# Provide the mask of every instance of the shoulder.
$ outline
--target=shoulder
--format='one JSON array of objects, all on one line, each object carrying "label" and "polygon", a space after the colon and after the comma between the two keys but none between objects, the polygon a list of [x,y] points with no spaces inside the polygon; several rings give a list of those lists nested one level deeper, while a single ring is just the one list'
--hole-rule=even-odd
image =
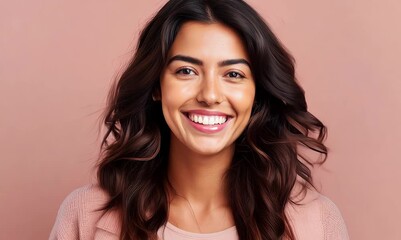
[{"label": "shoulder", "polygon": [[102,207],[107,202],[109,198],[107,193],[101,189],[98,185],[94,184],[90,184],[76,189],[69,194],[63,201],[60,207],[58,214],[79,215],[82,211],[80,210],[91,211],[95,211]]},{"label": "shoulder", "polygon": [[107,193],[100,188],[97,184],[89,184],[76,189],[70,193],[68,195],[64,200],[62,204],[63,205],[75,205],[95,201],[93,202],[98,202],[102,200],[105,201],[108,199]]},{"label": "shoulder", "polygon": [[339,240],[348,240],[349,238],[345,222],[338,207],[327,197],[313,190],[308,189],[304,197],[300,199],[296,200],[296,204],[289,203],[286,208],[286,212],[297,239],[316,239]]},{"label": "shoulder", "polygon": [[60,206],[55,223],[50,235],[50,239],[89,239],[93,236],[96,226],[96,224],[104,214],[104,211],[98,211],[102,208],[109,198],[107,193],[101,189],[98,185],[90,184],[79,188],[71,192],[64,200]]}]

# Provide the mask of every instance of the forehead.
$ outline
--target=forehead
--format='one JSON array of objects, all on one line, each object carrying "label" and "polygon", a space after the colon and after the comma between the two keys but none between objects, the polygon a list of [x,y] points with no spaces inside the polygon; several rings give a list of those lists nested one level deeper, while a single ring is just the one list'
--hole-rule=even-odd
[{"label": "forehead", "polygon": [[174,41],[169,53],[170,56],[178,54],[184,54],[203,59],[218,60],[234,58],[244,58],[248,60],[247,52],[239,35],[232,29],[220,23],[204,23],[191,21],[183,24],[180,29]]}]

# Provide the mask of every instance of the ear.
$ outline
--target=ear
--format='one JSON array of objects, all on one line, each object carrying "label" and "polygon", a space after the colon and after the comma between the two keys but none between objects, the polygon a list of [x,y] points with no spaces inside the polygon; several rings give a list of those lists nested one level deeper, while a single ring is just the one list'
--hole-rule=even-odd
[{"label": "ear", "polygon": [[158,87],[154,89],[152,93],[152,100],[155,101],[160,101],[161,99],[161,92],[159,87]]}]

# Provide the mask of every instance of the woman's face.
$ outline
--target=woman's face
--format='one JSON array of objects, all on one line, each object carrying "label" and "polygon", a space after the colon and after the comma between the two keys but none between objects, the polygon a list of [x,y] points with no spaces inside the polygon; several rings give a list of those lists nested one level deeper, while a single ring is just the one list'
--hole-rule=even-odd
[{"label": "woman's face", "polygon": [[197,22],[188,22],[183,24],[169,52],[168,61],[161,75],[161,101],[163,113],[166,121],[172,132],[171,144],[179,144],[197,153],[206,155],[219,153],[228,147],[233,147],[234,142],[244,130],[248,123],[250,117],[255,94],[255,85],[249,64],[247,53],[239,36],[232,30],[224,25],[218,23],[208,24]]}]

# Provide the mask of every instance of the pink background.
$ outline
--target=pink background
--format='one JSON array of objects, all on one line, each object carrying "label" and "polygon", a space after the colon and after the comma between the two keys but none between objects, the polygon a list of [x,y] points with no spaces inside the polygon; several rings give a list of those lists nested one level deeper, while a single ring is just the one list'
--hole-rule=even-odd
[{"label": "pink background", "polygon": [[[93,180],[94,176],[93,166],[96,160],[99,141],[97,134],[97,118],[103,108],[108,88],[132,52],[138,32],[152,13],[165,2],[157,0],[146,1],[56,1],[52,0],[26,1],[17,0],[0,2],[0,173],[0,239],[46,239],[54,222],[57,210],[61,202],[70,191]],[[254,0],[249,2],[263,15],[297,60],[298,78],[305,89],[311,111],[325,122],[329,128],[328,146],[331,150],[327,164],[316,171],[318,185],[341,209],[352,239],[401,239],[400,221],[401,209],[400,199],[401,165],[399,154],[401,131],[400,123],[401,115],[401,70],[400,62],[401,50],[401,1],[343,0],[332,1],[312,0]]]}]

